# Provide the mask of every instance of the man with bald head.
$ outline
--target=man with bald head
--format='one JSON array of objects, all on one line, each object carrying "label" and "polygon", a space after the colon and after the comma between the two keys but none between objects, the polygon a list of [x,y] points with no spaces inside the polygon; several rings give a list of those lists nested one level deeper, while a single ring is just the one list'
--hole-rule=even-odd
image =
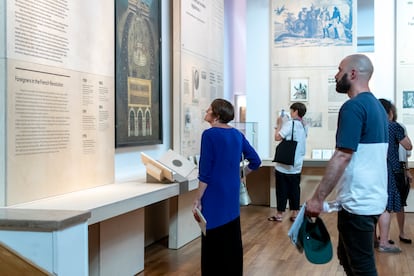
[{"label": "man with bald head", "polygon": [[370,90],[369,81],[373,72],[373,65],[367,56],[360,54],[356,54],[345,57],[339,64],[338,72],[335,76],[336,82],[336,92],[345,93],[351,98],[345,102],[340,109],[337,123],[336,142],[336,149],[326,168],[325,174],[312,197],[306,202],[306,215],[316,218],[322,212],[323,202],[336,187],[336,200],[341,204],[342,208],[338,213],[338,258],[347,275],[377,275],[374,252],[374,229],[379,216],[385,209],[387,201],[387,164],[388,134],[387,117],[383,107]]}]

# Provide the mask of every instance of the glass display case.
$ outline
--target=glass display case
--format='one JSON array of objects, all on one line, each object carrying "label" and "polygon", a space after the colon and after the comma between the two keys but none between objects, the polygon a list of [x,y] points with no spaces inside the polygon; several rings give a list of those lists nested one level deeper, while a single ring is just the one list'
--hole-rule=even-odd
[{"label": "glass display case", "polygon": [[257,145],[258,135],[257,131],[258,129],[258,123],[256,122],[232,122],[231,125],[241,131],[245,136],[251,145],[257,150]]}]

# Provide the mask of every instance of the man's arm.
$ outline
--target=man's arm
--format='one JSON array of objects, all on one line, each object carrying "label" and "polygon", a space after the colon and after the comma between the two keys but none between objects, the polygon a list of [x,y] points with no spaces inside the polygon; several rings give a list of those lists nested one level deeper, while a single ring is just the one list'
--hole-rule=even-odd
[{"label": "man's arm", "polygon": [[313,195],[306,203],[306,214],[313,217],[317,217],[322,212],[323,208],[323,202],[326,198],[332,191],[338,182],[343,173],[345,169],[349,163],[352,157],[353,151],[348,149],[336,149],[332,157],[328,163],[325,173],[320,183],[316,189]]}]

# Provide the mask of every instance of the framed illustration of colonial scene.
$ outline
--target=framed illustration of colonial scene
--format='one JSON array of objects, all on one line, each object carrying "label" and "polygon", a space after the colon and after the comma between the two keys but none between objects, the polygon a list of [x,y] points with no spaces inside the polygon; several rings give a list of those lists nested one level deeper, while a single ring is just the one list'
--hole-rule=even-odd
[{"label": "framed illustration of colonial scene", "polygon": [[291,78],[290,81],[290,100],[293,101],[298,101],[302,102],[304,101],[308,101],[309,87],[309,82],[308,78]]},{"label": "framed illustration of colonial scene", "polygon": [[162,143],[162,112],[161,74],[160,70],[161,64],[161,26],[160,22],[161,12],[160,0],[115,0],[116,20],[116,36],[115,40],[116,46],[115,76],[116,82],[116,110],[115,114],[116,140],[116,147],[158,144]]}]

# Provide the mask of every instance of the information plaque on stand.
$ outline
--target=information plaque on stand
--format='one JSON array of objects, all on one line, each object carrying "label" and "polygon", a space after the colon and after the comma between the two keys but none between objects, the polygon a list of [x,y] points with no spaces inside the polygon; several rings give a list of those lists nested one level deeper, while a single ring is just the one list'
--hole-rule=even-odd
[{"label": "information plaque on stand", "polygon": [[147,178],[147,182],[155,182],[153,181],[164,183],[180,182],[186,179],[191,172],[196,168],[195,164],[181,155],[177,153],[170,149],[162,156],[157,161],[141,151],[141,159],[146,168]]}]

